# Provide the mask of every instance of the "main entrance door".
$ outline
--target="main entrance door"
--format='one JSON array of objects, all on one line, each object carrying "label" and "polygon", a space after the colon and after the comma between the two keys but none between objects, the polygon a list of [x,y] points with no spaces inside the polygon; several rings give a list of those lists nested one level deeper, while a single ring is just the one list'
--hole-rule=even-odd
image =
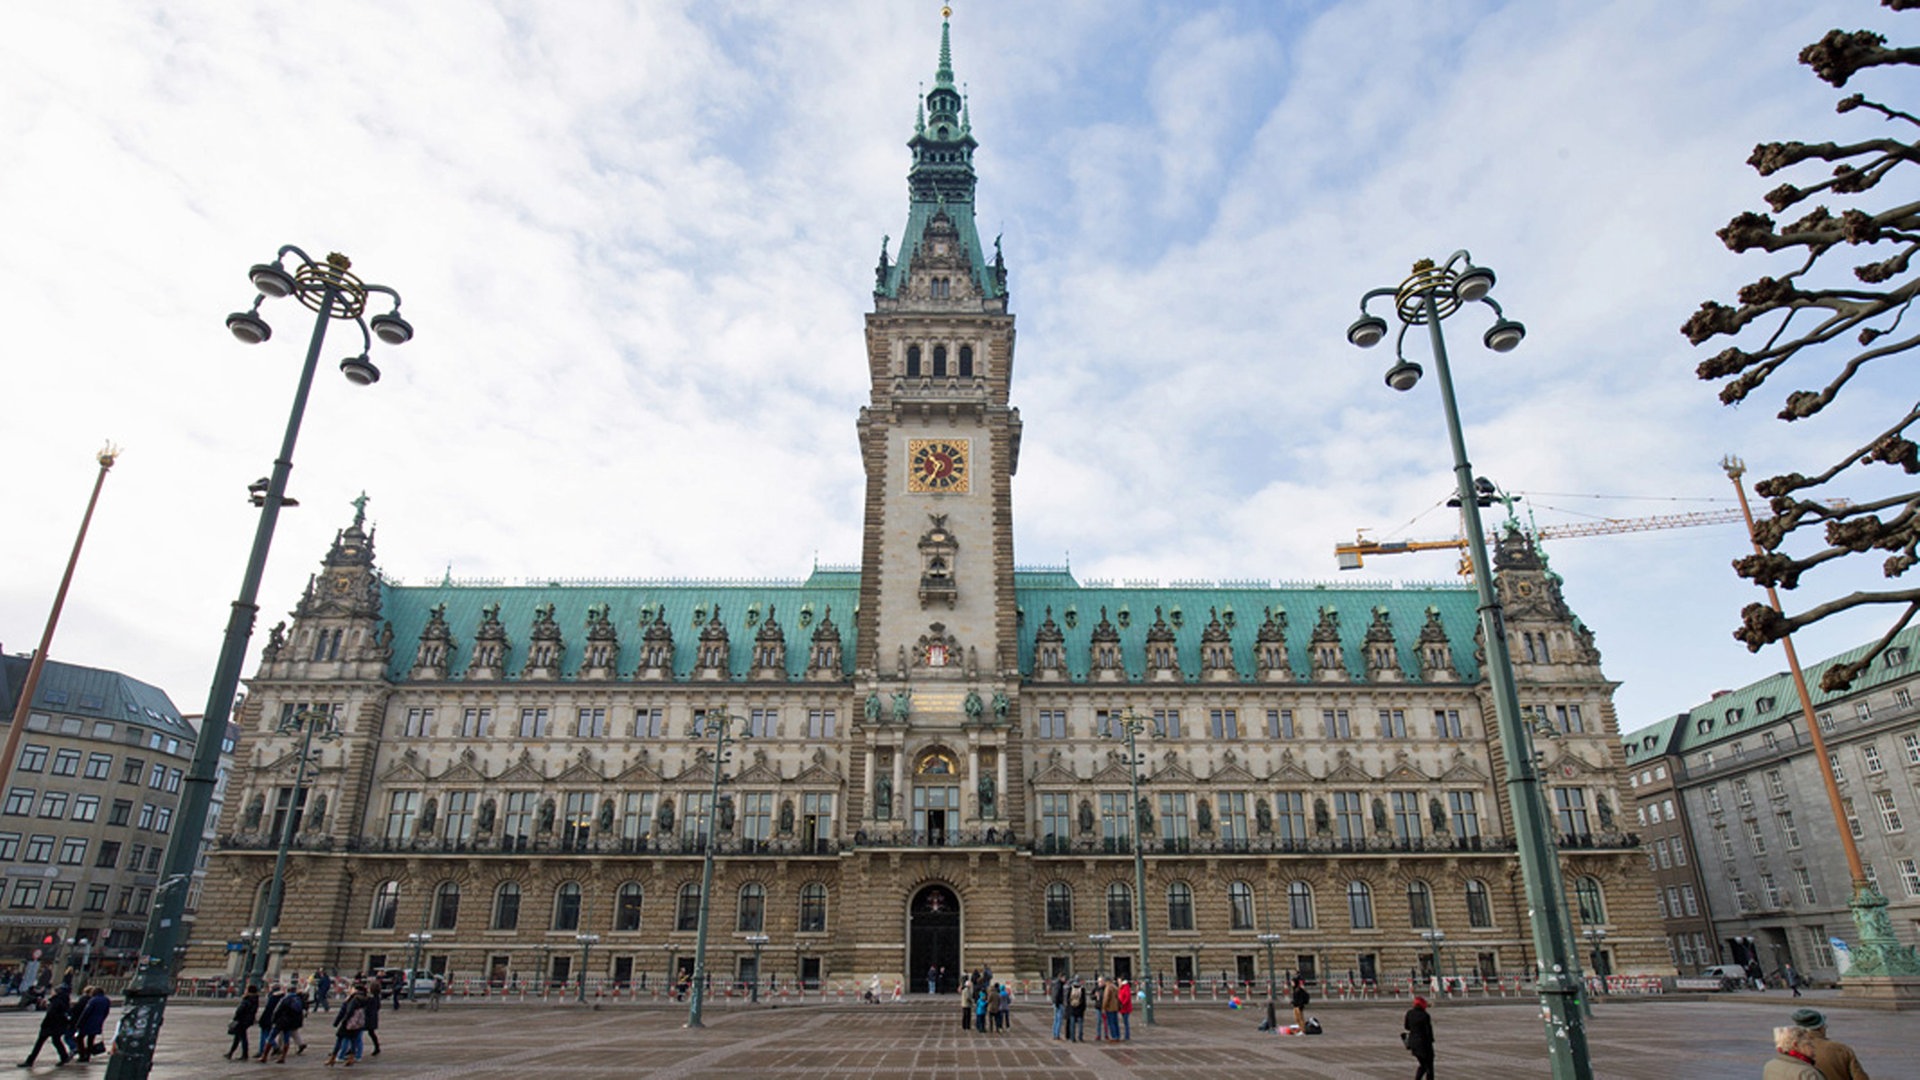
[{"label": "main entrance door", "polygon": [[915,993],[926,993],[929,968],[939,968],[943,972],[937,988],[940,993],[955,990],[960,972],[960,910],[956,895],[944,885],[928,885],[914,896],[910,903],[908,970],[908,985]]}]

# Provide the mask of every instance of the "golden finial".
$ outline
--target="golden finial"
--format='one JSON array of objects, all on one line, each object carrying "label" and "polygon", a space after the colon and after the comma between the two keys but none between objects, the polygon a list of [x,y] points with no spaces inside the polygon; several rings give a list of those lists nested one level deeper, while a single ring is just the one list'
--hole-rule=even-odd
[{"label": "golden finial", "polygon": [[96,459],[102,469],[111,469],[122,449],[108,441],[96,455]]},{"label": "golden finial", "polygon": [[950,5],[943,5],[942,14],[943,19],[950,19],[952,13],[952,9]]},{"label": "golden finial", "polygon": [[344,271],[350,269],[351,263],[348,257],[338,252],[332,252],[327,257],[327,261],[329,265],[338,270]]},{"label": "golden finial", "polygon": [[1415,262],[1412,268],[1412,272],[1417,274],[1432,270],[1436,265],[1432,259],[1424,258]]}]

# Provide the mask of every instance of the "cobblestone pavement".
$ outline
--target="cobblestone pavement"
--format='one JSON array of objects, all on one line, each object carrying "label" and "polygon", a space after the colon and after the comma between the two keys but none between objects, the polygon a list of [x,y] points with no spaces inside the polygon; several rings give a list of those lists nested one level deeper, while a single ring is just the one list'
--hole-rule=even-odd
[{"label": "cobblestone pavement", "polygon": [[[989,1079],[1044,1074],[1051,1080],[1190,1080],[1197,1068],[1210,1077],[1406,1078],[1414,1065],[1397,1040],[1402,1008],[1393,1005],[1315,1004],[1327,1034],[1319,1037],[1277,1037],[1257,1033],[1258,1012],[1211,1006],[1162,1007],[1152,1028],[1136,1014],[1132,1042],[1072,1044],[1050,1040],[1050,1010],[1016,1008],[1012,1031],[999,1036],[963,1032],[952,999],[938,1004],[709,1010],[704,1030],[685,1030],[685,1011],[661,1007],[479,1004],[384,1011],[380,1022],[384,1053],[355,1068],[409,1080],[636,1077],[665,1080],[844,1078]],[[1794,1007],[1784,994],[1703,1000],[1659,999],[1600,1003],[1589,1030],[1596,1077],[1626,1080],[1751,1080],[1770,1051],[1770,1032]],[[1441,1072],[1459,1078],[1538,1078],[1546,1075],[1544,1042],[1535,1007],[1516,1003],[1440,1005],[1434,1008]],[[283,1066],[223,1061],[230,1005],[182,1003],[170,1007],[153,1076],[160,1080],[322,1071],[328,1048],[325,1025],[309,1025],[310,1049]],[[1853,1044],[1876,1077],[1920,1076],[1920,1026],[1910,1017],[1841,1007],[1822,994],[1808,1002],[1827,1010],[1835,1037]],[[38,1014],[7,1011],[0,1015],[0,1041],[18,1062],[37,1032]],[[104,1073],[104,1065],[55,1067],[49,1051],[30,1075]]]}]

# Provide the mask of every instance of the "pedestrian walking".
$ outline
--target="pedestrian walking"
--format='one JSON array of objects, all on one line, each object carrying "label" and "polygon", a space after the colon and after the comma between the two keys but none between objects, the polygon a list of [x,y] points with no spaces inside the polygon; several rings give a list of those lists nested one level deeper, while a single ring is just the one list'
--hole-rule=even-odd
[{"label": "pedestrian walking", "polygon": [[99,986],[88,986],[82,990],[83,1000],[76,1002],[74,1031],[76,1041],[75,1050],[79,1061],[85,1063],[95,1056],[105,1053],[106,1048],[100,1040],[112,1004],[109,997]]},{"label": "pedestrian walking", "polygon": [[362,987],[354,987],[333,1020],[335,1036],[334,1048],[324,1063],[328,1065],[340,1064],[346,1067],[353,1066],[363,1053],[362,1034],[367,1020],[366,1003],[369,996]]},{"label": "pedestrian walking", "polygon": [[73,1021],[72,1004],[70,994],[66,986],[62,985],[54,988],[47,1000],[36,1041],[20,1067],[26,1068],[34,1065],[42,1046],[51,1040],[61,1065],[67,1064],[72,1057],[64,1041]]},{"label": "pedestrian walking", "polygon": [[1121,1038],[1130,1041],[1130,1017],[1133,1010],[1133,992],[1130,981],[1124,978],[1120,980],[1118,995],[1118,1012],[1122,1027]]},{"label": "pedestrian walking", "polygon": [[380,1055],[381,1049],[378,1031],[381,1008],[380,996],[375,993],[367,993],[365,1007],[366,1017],[363,1031],[365,1036],[373,1044],[369,1056]]},{"label": "pedestrian walking", "polygon": [[265,1061],[268,1048],[272,1045],[275,1033],[274,1020],[280,1003],[284,996],[284,988],[277,982],[270,986],[268,993],[263,1001],[258,1020],[259,1030],[259,1048],[256,1056],[259,1061]]},{"label": "pedestrian walking", "polygon": [[1810,1033],[1806,1043],[1814,1065],[1826,1080],[1868,1080],[1868,1074],[1849,1045],[1827,1038],[1827,1020],[1818,1009],[1800,1008],[1791,1015],[1790,1023]]},{"label": "pedestrian walking", "polygon": [[307,1044],[302,1031],[305,1022],[306,1008],[305,998],[293,988],[289,988],[283,995],[273,1014],[273,1036],[267,1052],[263,1054],[260,1060],[264,1061],[277,1050],[277,1061],[283,1063],[287,1060],[289,1044],[297,1045],[296,1055],[304,1052]]},{"label": "pedestrian walking", "polygon": [[324,968],[316,971],[312,979],[312,983],[314,999],[313,1004],[314,1008],[321,1010],[328,1008],[332,981],[331,977]]},{"label": "pedestrian walking", "polygon": [[1306,988],[1304,978],[1296,977],[1294,981],[1290,999],[1293,1012],[1295,1026],[1303,1028],[1305,1023],[1305,1010],[1310,1001],[1310,995]]},{"label": "pedestrian walking", "polygon": [[1418,1063],[1414,1080],[1434,1080],[1434,1036],[1427,998],[1415,996],[1404,1018],[1402,1041]]},{"label": "pedestrian walking", "polygon": [[236,1007],[227,1029],[233,1040],[225,1056],[228,1060],[232,1060],[237,1050],[242,1061],[250,1059],[248,1031],[254,1026],[259,1015],[260,999],[258,987],[250,984],[246,988],[240,1001]]},{"label": "pedestrian walking", "polygon": [[1797,998],[1802,996],[1801,991],[1802,978],[1790,962],[1782,964],[1781,973],[1783,980],[1792,993],[1793,997]]},{"label": "pedestrian walking", "polygon": [[1774,1029],[1774,1056],[1768,1060],[1763,1069],[1760,1080],[1825,1080],[1822,1071],[1814,1066],[1812,1032],[1807,1028],[1790,1025]]}]

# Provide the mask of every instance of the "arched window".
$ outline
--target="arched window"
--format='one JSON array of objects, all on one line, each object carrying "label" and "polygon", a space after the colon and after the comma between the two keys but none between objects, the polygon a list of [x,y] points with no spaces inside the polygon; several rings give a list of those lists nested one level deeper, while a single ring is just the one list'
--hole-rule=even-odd
[{"label": "arched window", "polygon": [[1433,925],[1433,909],[1431,889],[1424,881],[1414,880],[1407,885],[1407,896],[1411,926],[1416,929],[1431,929]]},{"label": "arched window", "polygon": [[810,883],[802,888],[800,894],[799,932],[824,932],[826,928],[827,902],[828,895],[826,886],[819,883]]},{"label": "arched window", "polygon": [[933,347],[932,372],[933,377],[943,377],[948,374],[947,355],[946,345],[936,345]]},{"label": "arched window", "polygon": [[1290,927],[1295,930],[1305,930],[1312,929],[1314,925],[1314,913],[1312,887],[1305,881],[1296,880],[1289,884],[1288,891]]},{"label": "arched window", "polygon": [[456,882],[448,881],[439,885],[435,893],[432,924],[432,930],[454,930],[457,926],[461,894],[460,886]]},{"label": "arched window", "polygon": [[1194,929],[1193,912],[1193,896],[1191,887],[1186,882],[1175,882],[1170,884],[1167,891],[1168,911],[1168,930],[1173,931],[1190,931]]},{"label": "arched window", "polygon": [[700,886],[696,883],[688,883],[679,889],[676,916],[676,929],[682,931],[694,931],[698,929],[698,915],[701,897]]},{"label": "arched window", "polygon": [[400,893],[399,882],[390,880],[381,883],[375,888],[369,922],[370,929],[392,929],[396,926],[397,910]]},{"label": "arched window", "polygon": [[1073,927],[1071,889],[1064,882],[1053,882],[1047,886],[1045,894],[1046,923],[1048,931],[1071,931]]},{"label": "arched window", "polygon": [[917,345],[909,345],[907,349],[907,362],[906,375],[911,376],[921,376],[922,360],[921,346]]},{"label": "arched window", "polygon": [[1597,924],[1606,922],[1601,886],[1596,877],[1586,876],[1579,879],[1576,884],[1576,898],[1582,923],[1589,924]]},{"label": "arched window", "polygon": [[958,374],[962,377],[972,377],[974,373],[973,350],[972,346],[964,344],[958,347],[958,363],[959,369]]},{"label": "arched window", "polygon": [[1107,913],[1107,931],[1129,931],[1133,929],[1133,905],[1130,887],[1120,882],[1111,882],[1106,891]]},{"label": "arched window", "polygon": [[614,930],[619,931],[639,931],[643,898],[643,890],[637,882],[627,882],[621,886],[616,898]]},{"label": "arched window", "polygon": [[1467,907],[1470,927],[1479,928],[1492,928],[1491,909],[1488,890],[1485,883],[1478,879],[1468,879],[1465,890]]},{"label": "arched window", "polygon": [[763,927],[764,920],[765,890],[763,886],[757,883],[749,883],[740,889],[738,896],[736,929],[740,932],[759,932]]},{"label": "arched window", "polygon": [[555,895],[552,924],[552,929],[559,931],[576,931],[579,927],[580,921],[582,892],[579,883],[569,882],[560,886]]},{"label": "arched window", "polygon": [[1248,882],[1236,880],[1229,885],[1228,893],[1230,912],[1230,929],[1235,930],[1251,930],[1255,928],[1255,914],[1253,892]]},{"label": "arched window", "polygon": [[1374,928],[1374,914],[1370,888],[1364,881],[1354,880],[1348,884],[1347,895],[1351,928],[1357,930]]},{"label": "arched window", "polygon": [[505,882],[498,887],[495,894],[492,924],[492,930],[516,930],[518,925],[521,894],[520,886],[513,882]]}]

